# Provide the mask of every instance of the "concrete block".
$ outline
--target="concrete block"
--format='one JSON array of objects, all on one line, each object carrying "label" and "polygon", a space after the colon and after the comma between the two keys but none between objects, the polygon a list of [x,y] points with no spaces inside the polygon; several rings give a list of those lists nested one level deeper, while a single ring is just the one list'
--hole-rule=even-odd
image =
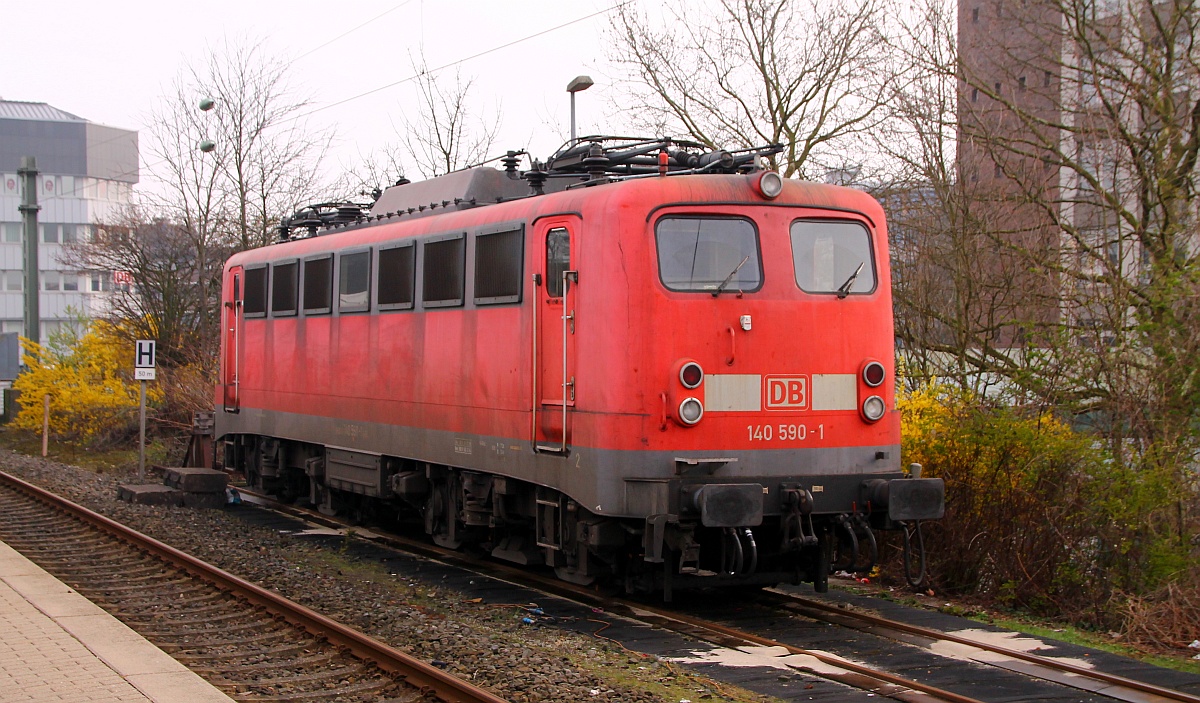
[{"label": "concrete block", "polygon": [[220,493],[223,498],[227,484],[227,473],[220,471],[202,468],[165,468],[164,484],[168,486],[192,493]]},{"label": "concrete block", "polygon": [[183,502],[183,493],[176,489],[158,484],[121,484],[118,490],[118,499],[137,504],[173,506],[180,506]]},{"label": "concrete block", "polygon": [[223,508],[226,504],[226,493],[223,491],[218,493],[183,492],[183,506],[191,508],[207,508],[214,509]]}]

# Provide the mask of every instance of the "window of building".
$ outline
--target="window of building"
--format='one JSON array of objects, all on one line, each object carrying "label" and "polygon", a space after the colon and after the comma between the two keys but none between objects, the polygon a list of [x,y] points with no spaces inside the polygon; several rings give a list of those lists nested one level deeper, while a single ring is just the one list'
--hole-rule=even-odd
[{"label": "window of building", "polygon": [[72,272],[70,273],[63,273],[62,278],[62,291],[79,291],[79,274]]},{"label": "window of building", "polygon": [[50,224],[49,223],[40,225],[42,232],[42,241],[45,243],[57,243],[61,240],[59,238],[60,226],[57,224]]},{"label": "window of building", "polygon": [[264,265],[254,268],[248,268],[244,270],[245,280],[245,291],[243,299],[243,308],[245,316],[264,316],[266,312],[267,300],[267,269]]},{"label": "window of building", "polygon": [[329,254],[318,258],[306,260],[304,264],[304,294],[303,303],[305,314],[321,314],[330,312],[332,304],[332,258]]},{"label": "window of building", "polygon": [[462,305],[464,297],[465,236],[459,233],[427,241],[423,244],[423,304],[427,307],[442,307]]},{"label": "window of building", "polygon": [[296,314],[297,310],[298,270],[298,264],[294,261],[282,263],[277,263],[272,266],[271,309],[274,316],[288,316]]},{"label": "window of building", "polygon": [[972,23],[978,23],[979,19],[979,15],[980,11],[978,7],[972,9]]},{"label": "window of building", "polygon": [[971,102],[976,103],[978,100],[979,91],[978,88],[973,88],[971,94]]},{"label": "window of building", "polygon": [[1052,78],[1052,72],[1047,70],[1048,71],[1044,71],[1044,77],[1043,86],[1048,88],[1051,84]]},{"label": "window of building", "polygon": [[369,310],[369,296],[370,265],[371,251],[366,251],[340,255],[339,280],[339,312],[360,312]]},{"label": "window of building", "polygon": [[999,178],[1002,176],[1002,170],[1000,164],[994,164],[994,177]]},{"label": "window of building", "polygon": [[6,291],[19,291],[23,290],[23,271],[8,271],[4,273],[5,287]]},{"label": "window of building", "polygon": [[3,227],[4,231],[4,241],[11,243],[21,243],[23,240],[23,225],[20,223],[4,223]]},{"label": "window of building", "polygon": [[44,271],[40,273],[42,280],[43,290],[48,291],[60,291],[60,274],[55,271]]},{"label": "window of building", "polygon": [[796,284],[804,291],[810,293],[835,293],[840,296],[872,293],[877,286],[869,232],[857,222],[818,220],[797,220],[790,226]]},{"label": "window of building", "polygon": [[377,292],[377,302],[380,309],[412,309],[414,299],[415,267],[415,244],[411,242],[403,245],[380,249],[379,254]]},{"label": "window of building", "polygon": [[742,218],[700,217],[664,217],[656,224],[656,239],[658,252],[660,280],[667,289],[675,291],[713,292],[718,290],[741,291],[753,291],[761,287],[763,278],[758,248],[758,233],[752,222]]},{"label": "window of building", "polygon": [[491,304],[515,302],[520,301],[524,232],[523,227],[518,226],[504,231],[481,233],[475,238],[475,262],[474,301],[478,304]]},{"label": "window of building", "polygon": [[1018,78],[1018,92],[1024,92],[1026,88],[1026,77],[1022,76]]},{"label": "window of building", "polygon": [[1001,88],[1001,84],[1000,82],[996,82],[995,84],[994,82],[994,89],[997,95],[999,95]]},{"label": "window of building", "polygon": [[61,240],[63,244],[74,243],[77,241],[77,226],[74,224],[61,224]]}]

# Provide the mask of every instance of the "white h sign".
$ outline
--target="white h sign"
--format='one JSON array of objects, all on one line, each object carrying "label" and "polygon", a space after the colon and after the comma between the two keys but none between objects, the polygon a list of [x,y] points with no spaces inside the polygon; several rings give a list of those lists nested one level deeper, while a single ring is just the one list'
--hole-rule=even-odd
[{"label": "white h sign", "polygon": [[155,380],[156,376],[156,340],[137,340],[135,350],[135,380]]}]

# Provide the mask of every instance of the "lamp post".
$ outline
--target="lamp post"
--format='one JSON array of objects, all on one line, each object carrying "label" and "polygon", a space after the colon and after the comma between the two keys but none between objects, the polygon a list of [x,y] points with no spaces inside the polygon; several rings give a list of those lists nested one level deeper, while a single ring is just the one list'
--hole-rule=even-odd
[{"label": "lamp post", "polygon": [[570,113],[571,137],[572,143],[576,138],[576,123],[575,94],[591,87],[594,83],[590,77],[585,75],[580,75],[570,81],[566,89],[570,94]]},{"label": "lamp post", "polygon": [[[204,112],[211,111],[215,106],[215,100],[209,97],[203,97],[199,103],[199,109]],[[198,145],[199,150],[204,153],[211,153],[215,148],[215,142],[209,139],[205,138]]]}]

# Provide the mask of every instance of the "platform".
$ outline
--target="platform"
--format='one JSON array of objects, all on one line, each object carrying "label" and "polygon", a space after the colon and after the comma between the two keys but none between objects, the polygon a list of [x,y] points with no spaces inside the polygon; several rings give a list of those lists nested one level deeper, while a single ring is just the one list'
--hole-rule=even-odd
[{"label": "platform", "polygon": [[148,641],[4,543],[0,541],[0,692],[4,702],[153,703],[231,703],[231,699]]}]

